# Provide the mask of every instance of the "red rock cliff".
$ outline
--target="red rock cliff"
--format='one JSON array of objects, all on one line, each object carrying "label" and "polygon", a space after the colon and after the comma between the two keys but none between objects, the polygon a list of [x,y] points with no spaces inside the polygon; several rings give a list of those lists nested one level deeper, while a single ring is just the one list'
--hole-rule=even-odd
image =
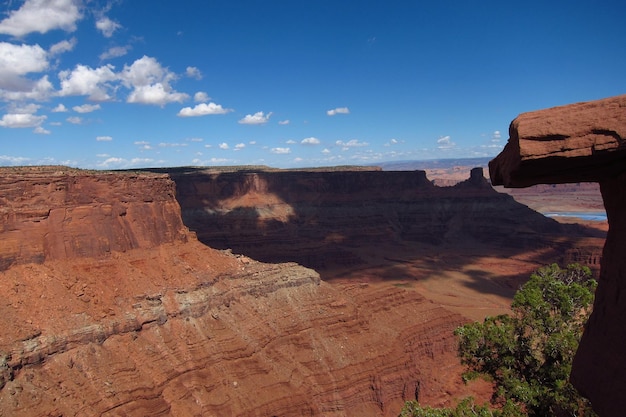
[{"label": "red rock cliff", "polygon": [[174,198],[175,192],[174,183],[165,175],[141,174],[88,173],[61,167],[57,168],[6,168],[1,170],[2,178],[0,185],[0,271],[14,265],[33,262],[39,263],[49,260],[72,259],[78,257],[100,257],[110,252],[153,247],[166,243],[184,242],[188,237],[189,231],[182,223],[179,206]]},{"label": "red rock cliff", "polygon": [[162,169],[177,183],[177,195],[185,223],[207,245],[217,248],[228,248],[266,262],[294,261],[315,269],[357,265],[364,260],[358,248],[373,245],[423,245],[433,248],[460,246],[492,245],[522,250],[539,245],[557,251],[555,261],[588,263],[593,267],[600,254],[584,245],[574,247],[560,239],[565,235],[586,235],[580,229],[560,224],[518,203],[508,195],[496,192],[485,179],[480,168],[474,170],[469,179],[452,187],[436,187],[428,180],[424,171],[282,170],[252,170],[228,172],[197,168]]},{"label": "red rock cliff", "polygon": [[622,416],[626,407],[626,351],[626,258],[623,253],[626,246],[626,95],[596,101],[576,104],[522,114],[511,123],[509,141],[501,154],[489,163],[493,184],[511,187],[522,187],[540,183],[558,183],[588,181],[599,181],[608,219],[609,229],[603,253],[599,283],[593,311],[576,355],[571,377],[575,386],[592,401],[594,409],[602,416]]},{"label": "red rock cliff", "polygon": [[[372,286],[366,283],[327,284],[316,272],[292,263],[271,265],[203,246],[183,225],[178,204],[174,198],[174,184],[168,177],[150,174],[84,172],[58,168],[5,169],[0,179],[1,210],[0,225],[0,300],[0,416],[178,416],[205,415],[238,416],[396,416],[404,401],[419,396],[426,404],[451,388],[446,378],[459,373],[452,330],[467,319],[425,299],[416,292],[393,286]],[[260,215],[289,216],[277,207],[260,206]],[[250,177],[250,184],[260,190],[263,184]]]}]

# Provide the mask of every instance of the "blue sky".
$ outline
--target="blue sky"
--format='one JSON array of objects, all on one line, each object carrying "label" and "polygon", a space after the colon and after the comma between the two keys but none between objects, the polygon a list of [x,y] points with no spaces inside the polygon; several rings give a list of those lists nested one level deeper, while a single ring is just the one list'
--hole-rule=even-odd
[{"label": "blue sky", "polygon": [[263,1],[15,0],[0,2],[0,165],[64,164],[74,167],[104,169],[166,166],[263,164],[281,168],[375,163],[398,160],[495,156],[505,144],[509,122],[521,112],[626,93],[626,2],[621,1],[475,1],[269,0]]}]

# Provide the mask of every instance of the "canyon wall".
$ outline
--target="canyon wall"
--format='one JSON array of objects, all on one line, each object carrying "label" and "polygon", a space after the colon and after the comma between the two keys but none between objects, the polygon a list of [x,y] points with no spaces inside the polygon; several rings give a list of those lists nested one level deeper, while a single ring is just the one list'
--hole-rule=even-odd
[{"label": "canyon wall", "polygon": [[[293,263],[267,264],[202,245],[182,222],[173,182],[168,176],[149,173],[114,173],[88,172],[59,167],[1,168],[0,272],[0,416],[177,416],[181,415],[396,416],[404,402],[417,397],[426,404],[439,403],[445,396],[468,389],[460,383],[453,329],[468,319],[427,300],[415,291],[391,285],[381,287],[358,281],[332,285],[323,281],[316,272]],[[264,206],[265,196],[259,196],[255,217],[266,215],[279,222],[291,214],[286,206]],[[213,199],[217,190],[203,189],[195,199]]]},{"label": "canyon wall", "polygon": [[0,270],[19,264],[80,257],[98,257],[109,252],[154,247],[164,243],[182,242],[188,239],[189,230],[182,223],[179,206],[174,198],[175,192],[174,184],[164,175],[143,175],[84,172],[61,167],[48,169],[32,167],[28,168],[7,168],[2,170],[3,179],[0,183]]},{"label": "canyon wall", "polygon": [[599,282],[593,310],[574,361],[571,379],[582,394],[589,398],[600,416],[622,416],[626,407],[626,354],[623,347],[626,342],[626,280],[626,263],[624,253],[626,241],[626,95],[522,114],[511,123],[509,132],[510,138],[502,153],[490,163],[490,174],[494,184],[510,187],[522,187],[542,183],[560,183],[586,181],[599,182],[609,224],[609,228],[603,252]]},{"label": "canyon wall", "polygon": [[[185,224],[197,233],[199,240],[214,248],[228,248],[266,262],[294,261],[317,270],[360,265],[368,260],[359,251],[364,247],[400,246],[436,248],[442,253],[455,247],[476,247],[482,245],[511,249],[521,252],[531,248],[543,247],[555,251],[554,260],[562,263],[581,262],[596,268],[599,264],[600,254],[596,243],[585,243],[584,238],[599,234],[573,225],[563,225],[520,204],[508,195],[496,192],[484,177],[481,168],[474,169],[468,179],[452,187],[436,187],[426,176],[424,171],[259,170],[227,172],[198,168],[183,168],[172,170],[164,169],[177,184],[177,198],[180,203]],[[563,237],[580,237],[577,242]]]}]

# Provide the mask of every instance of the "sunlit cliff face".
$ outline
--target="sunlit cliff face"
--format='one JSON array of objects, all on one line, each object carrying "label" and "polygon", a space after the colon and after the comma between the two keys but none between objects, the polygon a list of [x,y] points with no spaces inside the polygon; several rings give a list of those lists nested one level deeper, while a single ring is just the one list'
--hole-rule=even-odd
[{"label": "sunlit cliff face", "polygon": [[256,218],[259,226],[270,221],[278,221],[284,223],[292,221],[295,216],[295,212],[292,206],[287,203],[276,194],[269,191],[268,183],[266,179],[255,174],[247,176],[238,186],[231,197],[219,201],[213,207],[209,207],[204,210],[210,213],[217,213],[224,215],[234,211],[249,211],[249,215]]}]

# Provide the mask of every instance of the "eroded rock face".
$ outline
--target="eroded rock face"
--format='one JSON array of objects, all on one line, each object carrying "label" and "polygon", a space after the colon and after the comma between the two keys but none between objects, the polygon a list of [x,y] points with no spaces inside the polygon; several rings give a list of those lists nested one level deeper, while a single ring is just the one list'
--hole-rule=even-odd
[{"label": "eroded rock face", "polygon": [[[292,263],[271,265],[201,245],[182,223],[172,180],[153,174],[106,173],[30,168],[21,170],[9,169],[0,179],[2,214],[0,218],[0,299],[0,415],[23,416],[180,416],[184,415],[381,416],[396,415],[405,401],[419,396],[425,403],[450,388],[445,375],[459,375],[453,330],[467,319],[425,299],[416,292],[393,286],[379,287],[363,283],[328,284],[314,271]],[[278,217],[289,212],[264,211]]]},{"label": "eroded rock face", "polygon": [[[561,237],[585,233],[573,227],[560,224],[516,202],[508,195],[496,192],[483,176],[482,168],[473,169],[469,179],[451,187],[436,187],[428,180],[424,171],[347,171],[265,170],[226,172],[191,168],[166,170],[177,185],[177,194],[185,224],[196,233],[200,241],[214,248],[231,248],[235,251],[266,262],[294,261],[317,270],[338,267],[356,266],[365,261],[359,253],[359,248],[373,245],[427,245],[431,247],[466,246],[484,244],[521,249],[540,246],[558,249],[564,262],[579,261],[587,264],[588,259],[601,257],[598,253],[576,259],[568,257],[575,254],[569,242],[559,241]],[[587,254],[598,249],[577,247]]]},{"label": "eroded rock face", "polygon": [[624,255],[626,241],[626,95],[611,98],[522,114],[511,123],[509,141],[502,153],[490,163],[491,178],[496,186],[521,187],[541,183],[557,183],[587,181],[599,181],[609,224],[609,229],[602,257],[600,277],[593,311],[576,355],[571,376],[573,384],[590,400],[600,416],[622,416],[626,407],[626,354],[624,348],[626,341],[626,262]]},{"label": "eroded rock face", "polygon": [[189,232],[181,220],[179,207],[174,197],[175,192],[174,183],[165,175],[94,173],[60,168],[0,168],[1,179],[0,184],[0,271],[14,265],[28,263],[40,263],[46,260],[69,259],[80,257],[99,257],[110,252],[155,247],[163,243],[184,242],[189,238]]}]

